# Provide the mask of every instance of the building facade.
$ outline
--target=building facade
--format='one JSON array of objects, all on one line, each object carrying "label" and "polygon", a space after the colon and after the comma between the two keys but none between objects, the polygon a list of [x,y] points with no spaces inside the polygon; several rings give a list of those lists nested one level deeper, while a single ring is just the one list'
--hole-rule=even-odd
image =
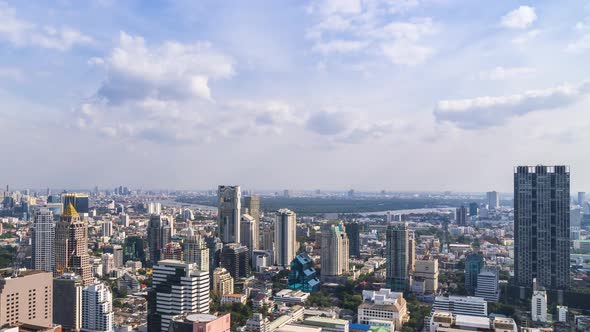
[{"label": "building facade", "polygon": [[63,331],[80,331],[82,327],[82,281],[80,277],[74,274],[64,274],[53,279],[53,324],[61,324]]},{"label": "building facade", "polygon": [[93,279],[92,274],[92,267],[89,261],[88,248],[88,230],[86,221],[82,219],[72,204],[69,204],[63,212],[59,221],[56,226],[55,237],[55,268],[54,275],[58,276],[66,272],[72,272],[80,275],[84,286],[91,284]]},{"label": "building facade", "polygon": [[34,224],[32,238],[32,252],[33,268],[36,270],[40,270],[48,272],[53,272],[55,267],[54,240],[55,240],[55,224],[53,218],[53,213],[48,209],[43,208],[35,212],[34,219]]},{"label": "building facade", "polygon": [[45,327],[52,327],[53,311],[52,301],[53,295],[52,272],[36,271],[32,271],[19,276],[7,278],[0,278],[0,327],[7,325],[13,325],[17,323],[35,325]]},{"label": "building facade", "polygon": [[257,220],[252,216],[248,214],[243,214],[241,217],[240,233],[241,231],[240,239],[240,243],[248,248],[250,252],[259,249],[259,225]]},{"label": "building facade", "polygon": [[240,243],[241,200],[241,193],[240,186],[228,186],[220,185],[218,188],[218,231],[219,236],[223,243]]},{"label": "building facade", "polygon": [[387,287],[392,290],[397,291],[405,291],[409,283],[408,273],[409,253],[408,231],[406,223],[396,223],[387,227],[386,234],[386,256],[387,260],[386,279]]},{"label": "building facade", "polygon": [[104,283],[96,283],[85,287],[82,292],[82,331],[94,332],[101,331],[109,332],[113,331],[114,325],[114,313],[112,309],[112,294],[109,288]]},{"label": "building facade", "polygon": [[293,211],[286,209],[279,209],[275,215],[274,244],[275,262],[277,265],[287,267],[294,258],[297,251],[296,234],[296,215]]},{"label": "building facade", "polygon": [[196,269],[202,271],[209,271],[209,250],[205,241],[202,236],[194,234],[194,232],[191,227],[189,236],[185,240],[183,244],[184,252],[184,261],[187,263],[193,263],[196,265]]},{"label": "building facade", "polygon": [[321,254],[320,258],[321,262],[321,277],[323,281],[326,277],[335,276],[341,276],[349,271],[349,240],[346,233],[346,229],[344,225],[341,221],[322,224],[321,232]]},{"label": "building facade", "polygon": [[535,278],[541,286],[551,289],[568,289],[570,282],[569,274],[570,248],[570,177],[569,166],[517,166],[514,171],[514,227],[515,239],[514,248],[515,264],[515,281],[519,286],[529,287]]},{"label": "building facade", "polygon": [[360,257],[360,226],[358,222],[353,222],[346,224],[346,231],[349,243],[349,252],[350,256],[356,257]]},{"label": "building facade", "polygon": [[234,290],[234,279],[228,271],[224,268],[216,268],[213,272],[213,285],[212,290],[216,295],[220,296],[226,294],[233,294]]}]

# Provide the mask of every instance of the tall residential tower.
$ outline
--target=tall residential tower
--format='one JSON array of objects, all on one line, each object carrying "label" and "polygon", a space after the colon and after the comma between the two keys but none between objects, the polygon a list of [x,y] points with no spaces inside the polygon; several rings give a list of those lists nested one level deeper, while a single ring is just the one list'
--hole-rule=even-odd
[{"label": "tall residential tower", "polygon": [[218,228],[219,236],[223,243],[240,243],[240,231],[241,195],[240,186],[228,186],[220,185],[218,188]]}]

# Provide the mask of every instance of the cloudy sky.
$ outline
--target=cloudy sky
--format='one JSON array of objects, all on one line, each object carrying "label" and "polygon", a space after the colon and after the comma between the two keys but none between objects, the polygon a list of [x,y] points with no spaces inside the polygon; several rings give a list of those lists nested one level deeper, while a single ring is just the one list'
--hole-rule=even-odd
[{"label": "cloudy sky", "polygon": [[590,190],[590,1],[359,0],[136,1],[0,1],[0,148],[2,152],[0,183],[20,187],[110,187],[118,184],[146,188],[208,189],[224,182],[257,189],[313,189],[511,191],[513,166],[519,164],[570,164],[573,190]]}]

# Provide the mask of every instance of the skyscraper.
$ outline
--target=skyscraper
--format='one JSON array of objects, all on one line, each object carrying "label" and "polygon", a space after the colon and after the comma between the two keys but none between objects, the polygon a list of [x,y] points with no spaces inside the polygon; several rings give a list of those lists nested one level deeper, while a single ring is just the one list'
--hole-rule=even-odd
[{"label": "skyscraper", "polygon": [[250,195],[252,196],[248,196],[244,197],[245,213],[251,215],[259,224],[260,220],[260,197],[255,195]]},{"label": "skyscraper", "polygon": [[65,274],[58,277],[53,280],[53,287],[54,291],[53,298],[53,323],[62,325],[63,331],[79,331],[82,327],[82,282],[80,277],[74,274]]},{"label": "skyscraper", "polygon": [[48,209],[43,209],[43,208],[35,212],[32,240],[32,252],[33,268],[36,270],[40,270],[48,272],[53,272],[54,270],[55,259],[54,248],[55,228],[55,224],[53,220],[53,213]]},{"label": "skyscraper", "polygon": [[570,246],[570,177],[569,166],[540,166],[519,166],[514,169],[514,212],[515,244],[514,248],[515,264],[515,281],[519,285],[529,288],[535,278],[539,285],[551,289],[567,289],[570,283],[569,276]]},{"label": "skyscraper", "polygon": [[484,259],[481,253],[471,253],[466,256],[465,263],[465,287],[469,295],[474,295],[477,285],[478,276],[484,266]]},{"label": "skyscraper", "polygon": [[479,204],[475,202],[473,202],[469,204],[469,216],[473,217],[477,217],[478,216]]},{"label": "skyscraper", "polygon": [[466,207],[462,205],[462,206],[456,209],[456,224],[459,226],[466,226],[467,224],[467,211]]},{"label": "skyscraper", "polygon": [[577,197],[577,201],[578,205],[582,206],[583,208],[586,201],[586,193],[584,192],[578,192]]},{"label": "skyscraper", "polygon": [[240,238],[241,244],[247,247],[251,252],[259,248],[259,232],[258,221],[252,216],[248,214],[241,215],[241,224],[240,229],[241,233]]},{"label": "skyscraper", "polygon": [[203,238],[203,237],[197,234],[194,234],[194,230],[190,228],[189,236],[185,240],[183,244],[184,252],[184,261],[187,263],[194,263],[197,270],[204,271],[209,271],[209,250],[206,243]]},{"label": "skyscraper", "polygon": [[486,193],[487,203],[488,205],[488,209],[493,210],[498,209],[500,205],[499,202],[499,196],[498,192],[494,191],[491,191]]},{"label": "skyscraper", "polygon": [[145,239],[138,236],[130,236],[125,238],[124,249],[124,257],[123,259],[124,263],[130,260],[141,261],[144,265],[146,261],[145,252]]},{"label": "skyscraper", "polygon": [[220,267],[213,270],[213,283],[212,292],[219,296],[226,294],[233,294],[234,290],[234,280],[230,273],[224,268]]},{"label": "skyscraper", "polygon": [[152,264],[156,264],[161,258],[161,252],[165,247],[171,240],[171,228],[169,224],[169,218],[164,216],[158,215],[152,215],[150,218],[149,224],[147,229],[149,253],[149,259]]},{"label": "skyscraper", "polygon": [[78,213],[83,214],[89,214],[89,199],[88,194],[78,193],[63,193],[62,196],[61,201],[63,204],[63,209],[65,210],[69,204],[72,204],[74,208]]},{"label": "skyscraper", "polygon": [[173,316],[180,315],[187,313],[209,313],[209,276],[208,272],[196,270],[195,264],[189,264],[174,260],[161,260],[153,268],[152,281],[152,287],[148,291],[148,332],[168,331],[171,320]]},{"label": "skyscraper", "polygon": [[294,258],[297,251],[296,236],[296,214],[292,211],[288,209],[279,209],[275,215],[275,235],[274,239],[275,253],[274,257],[277,265],[287,267]]},{"label": "skyscraper", "polygon": [[387,227],[386,236],[386,255],[387,261],[386,280],[388,288],[394,291],[404,291],[408,284],[408,272],[409,254],[408,231],[406,223],[396,223]]},{"label": "skyscraper", "polygon": [[234,279],[237,279],[247,277],[251,273],[250,264],[250,252],[248,248],[238,243],[229,243],[224,245],[221,255],[221,266],[229,271],[229,272]]},{"label": "skyscraper", "polygon": [[349,252],[350,256],[360,257],[360,228],[358,222],[351,222],[346,224],[346,231],[349,242]]},{"label": "skyscraper", "polygon": [[220,185],[218,188],[218,233],[223,243],[240,243],[240,231],[241,195],[240,186],[226,186]]},{"label": "skyscraper", "polygon": [[109,332],[113,331],[114,325],[114,313],[112,309],[112,293],[106,285],[102,283],[96,283],[85,287],[82,292],[82,331],[102,331]]},{"label": "skyscraper", "polygon": [[346,234],[346,230],[344,224],[340,221],[323,224],[321,228],[321,277],[322,281],[326,281],[329,277],[340,276],[349,271],[349,240]]},{"label": "skyscraper", "polygon": [[65,272],[72,272],[81,276],[83,285],[88,285],[93,281],[92,272],[92,268],[89,261],[88,248],[88,230],[86,222],[80,219],[80,216],[71,203],[70,203],[63,212],[59,221],[56,226],[55,237],[55,268],[54,275],[58,276]]}]

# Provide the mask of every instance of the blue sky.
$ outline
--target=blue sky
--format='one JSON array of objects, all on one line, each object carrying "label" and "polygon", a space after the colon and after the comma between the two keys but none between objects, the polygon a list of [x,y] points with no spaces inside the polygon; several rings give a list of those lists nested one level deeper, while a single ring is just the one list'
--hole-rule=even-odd
[{"label": "blue sky", "polygon": [[126,185],[134,187],[206,189],[221,183],[238,183],[249,188],[259,189],[460,190],[470,191],[511,190],[512,166],[520,164],[570,164],[574,190],[590,189],[589,160],[584,150],[590,141],[590,117],[588,113],[590,86],[590,1],[367,0],[263,1],[61,1],[0,1],[0,127],[3,158],[0,183],[31,187],[78,187]]}]

